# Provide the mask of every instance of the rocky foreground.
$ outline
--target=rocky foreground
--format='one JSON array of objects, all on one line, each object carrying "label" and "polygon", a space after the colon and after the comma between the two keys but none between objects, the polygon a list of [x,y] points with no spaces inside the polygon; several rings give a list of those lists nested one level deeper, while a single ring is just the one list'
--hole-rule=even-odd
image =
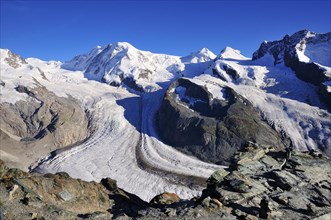
[{"label": "rocky foreground", "polygon": [[1,160],[0,167],[0,219],[137,219],[273,219],[331,219],[331,160],[315,152],[298,153],[289,150],[285,152],[275,150],[271,148],[261,148],[252,143],[248,143],[245,149],[233,155],[231,166],[227,170],[223,169],[214,172],[207,182],[207,186],[202,192],[201,197],[188,200],[181,200],[176,194],[167,192],[157,196],[148,203],[133,195],[117,187],[116,181],[109,178],[103,179],[100,183],[83,181],[79,179],[73,179],[67,173],[47,174],[43,175],[27,173],[17,169],[10,169]]}]

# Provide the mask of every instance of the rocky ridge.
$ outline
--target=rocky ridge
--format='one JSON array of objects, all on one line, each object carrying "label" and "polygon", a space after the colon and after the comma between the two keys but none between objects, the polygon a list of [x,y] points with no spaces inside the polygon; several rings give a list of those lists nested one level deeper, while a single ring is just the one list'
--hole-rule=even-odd
[{"label": "rocky ridge", "polygon": [[[81,107],[79,101],[69,96],[67,98],[57,96],[35,81],[36,87],[31,89],[20,84],[15,88],[17,92],[21,93],[27,96],[27,101],[20,100],[13,104],[5,102],[0,104],[1,115],[0,116],[0,135],[2,159],[10,163],[10,166],[26,169],[30,165],[39,159],[38,155],[46,155],[55,150],[69,146],[86,139],[90,135],[89,121],[90,121],[88,113]],[[20,158],[15,157],[20,154]]]},{"label": "rocky ridge", "polygon": [[275,143],[280,149],[284,149],[289,143],[284,142],[284,138],[274,130],[263,120],[258,111],[254,108],[250,102],[230,88],[225,86],[222,89],[224,100],[213,98],[213,95],[203,86],[197,84],[188,79],[181,78],[174,81],[167,90],[157,116],[157,122],[160,134],[164,141],[180,150],[195,156],[202,160],[220,164],[226,164],[234,153],[245,145],[248,140],[266,146],[273,146]]},{"label": "rocky ridge", "polygon": [[[282,40],[267,42],[263,42],[258,49],[253,55],[252,59],[256,60],[261,58],[268,54],[272,55],[274,59],[274,65],[283,63],[292,69],[300,79],[313,84],[319,86],[320,95],[330,107],[330,92],[327,88],[328,86],[324,83],[331,81],[331,76],[330,61],[328,60],[331,54],[331,32],[323,34],[319,34],[306,30],[301,30],[290,36],[286,35]],[[315,47],[315,51],[310,52],[308,47]],[[320,54],[317,59],[316,54]]]},{"label": "rocky ridge", "polygon": [[116,42],[118,43],[111,44],[101,47],[99,46],[92,50],[86,54],[76,56],[72,60],[67,62],[62,65],[63,69],[75,70],[79,70],[84,72],[87,78],[97,80],[114,86],[118,86],[122,85],[139,92],[145,92],[152,91],[159,88],[157,82],[172,78],[184,69],[184,64],[180,61],[179,57],[160,54],[156,54],[146,51],[140,51],[127,42]]},{"label": "rocky ridge", "polygon": [[48,174],[42,175],[26,173],[17,169],[10,169],[1,161],[0,166],[0,203],[1,217],[7,219],[129,219],[285,219],[313,219],[317,220],[330,219],[331,215],[331,160],[313,151],[301,153],[290,151],[278,151],[271,147],[263,148],[253,143],[248,143],[245,148],[232,157],[231,164],[228,169],[221,169],[213,173],[207,181],[207,186],[202,192],[202,196],[188,200],[181,200],[176,194],[167,192],[159,195],[152,199],[150,203],[146,203],[136,196],[126,192],[116,186],[116,181],[109,178],[102,179],[100,183],[83,181],[71,178],[67,173]]},{"label": "rocky ridge", "polygon": [[10,66],[15,69],[16,69],[22,66],[22,65],[27,64],[26,60],[20,56],[14,53],[9,50],[2,50],[1,53],[1,58],[4,58],[4,62],[5,62]]},{"label": "rocky ridge", "polygon": [[83,71],[87,78],[103,82],[115,86],[124,86],[137,92],[151,92],[160,89],[160,84],[182,75],[189,74],[191,69],[197,68],[201,71],[203,71],[204,65],[202,65],[202,69],[195,64],[201,64],[210,62],[217,56],[206,48],[201,49],[200,51],[194,52],[184,57],[153,53],[146,51],[139,50],[127,42],[118,42],[101,47],[98,46],[86,54],[76,56],[71,60],[62,64],[62,68],[70,70],[76,70]]}]

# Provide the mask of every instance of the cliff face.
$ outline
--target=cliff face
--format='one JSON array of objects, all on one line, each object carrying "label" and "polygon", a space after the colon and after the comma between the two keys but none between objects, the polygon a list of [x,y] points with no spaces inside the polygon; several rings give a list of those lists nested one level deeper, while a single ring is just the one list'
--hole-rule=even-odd
[{"label": "cliff face", "polygon": [[[2,149],[4,155],[3,159],[11,163],[12,166],[23,168],[27,167],[38,159],[41,155],[45,155],[52,151],[74,144],[85,139],[89,136],[89,120],[87,114],[78,101],[71,97],[59,97],[49,91],[44,87],[40,86],[30,89],[19,84],[15,89],[28,97],[26,101],[21,100],[15,103],[0,103],[0,108],[1,112],[0,119],[0,137],[3,144]],[[20,155],[19,159],[14,158],[9,155]]]},{"label": "cliff face", "polygon": [[181,200],[176,194],[167,192],[155,196],[150,203],[146,203],[136,196],[126,192],[117,187],[116,181],[109,178],[102,179],[100,183],[83,181],[71,178],[67,173],[48,174],[42,175],[26,173],[17,169],[10,169],[0,160],[0,218],[9,220],[16,219],[118,219],[246,219],[276,219],[280,218],[293,219],[330,219],[331,215],[331,160],[313,151],[305,153],[287,152],[278,151],[272,148],[263,148],[250,144],[233,156],[231,160],[230,169],[221,169],[213,173],[207,181],[207,186],[202,192],[202,196],[188,200]]},{"label": "cliff face", "polygon": [[[302,30],[290,36],[286,35],[282,40],[262,43],[257,51],[253,55],[253,61],[261,58],[267,54],[271,54],[274,58],[274,64],[276,65],[283,62],[284,64],[292,69],[300,79],[320,87],[320,91],[321,97],[330,96],[330,92],[328,92],[324,89],[325,85],[323,83],[331,81],[330,59],[331,49],[331,32],[323,34],[318,34],[306,30]],[[331,107],[330,103],[327,100],[326,102]]]},{"label": "cliff face", "polygon": [[214,99],[207,89],[187,79],[182,78],[173,82],[168,89],[158,113],[157,118],[160,134],[166,142],[180,150],[191,154],[202,160],[222,164],[226,164],[234,153],[239,149],[241,149],[249,142],[257,143],[262,146],[277,146],[282,149],[286,148],[280,135],[275,131],[262,119],[260,115],[248,101],[229,87],[225,87],[222,89],[224,100]]}]

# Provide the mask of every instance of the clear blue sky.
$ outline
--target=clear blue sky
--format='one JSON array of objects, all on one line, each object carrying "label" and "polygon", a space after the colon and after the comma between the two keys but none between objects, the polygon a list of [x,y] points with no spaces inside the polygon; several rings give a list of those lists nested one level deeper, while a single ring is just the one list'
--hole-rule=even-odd
[{"label": "clear blue sky", "polygon": [[330,32],[331,28],[331,9],[330,0],[294,1],[287,1],[283,0],[273,1],[192,1],[185,0],[179,1],[89,1],[83,0],[29,1],[1,0],[1,48],[7,48],[25,57],[36,57],[46,60],[50,59],[63,61],[71,59],[75,55],[87,52],[97,45],[103,45],[119,41],[127,41],[139,49],[182,56],[205,47],[218,54],[226,45],[241,50],[243,54],[250,57],[263,40],[274,40],[282,38],[286,34],[292,34],[297,31],[305,28],[318,33]]}]

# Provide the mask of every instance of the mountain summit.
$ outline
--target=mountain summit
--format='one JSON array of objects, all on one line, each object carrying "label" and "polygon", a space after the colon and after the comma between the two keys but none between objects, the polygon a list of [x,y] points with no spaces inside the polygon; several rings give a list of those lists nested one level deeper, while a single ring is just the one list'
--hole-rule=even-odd
[{"label": "mountain summit", "polygon": [[323,34],[319,34],[306,30],[302,30],[297,32],[290,36],[286,35],[282,40],[276,41],[266,42],[268,41],[263,42],[260,47],[253,55],[253,60],[259,59],[267,54],[269,54],[273,56],[275,60],[275,64],[286,61],[286,59],[296,56],[298,59],[300,61],[308,63],[317,63],[323,66],[331,66],[331,61],[329,57],[331,53],[331,32]]},{"label": "mountain summit", "polygon": [[217,56],[206,48],[204,48],[197,52],[192,53],[188,56],[183,58],[164,54],[156,54],[146,51],[142,51],[137,49],[127,42],[116,42],[118,43],[111,44],[101,47],[99,46],[93,49],[88,53],[74,57],[71,61],[64,63],[62,67],[69,70],[76,70],[83,71],[86,75],[87,78],[105,82],[112,85],[125,85],[139,91],[153,91],[159,88],[158,84],[169,80],[180,75],[184,75],[185,65],[192,63],[200,63],[210,61]]},{"label": "mountain summit", "polygon": [[182,61],[188,63],[197,63],[210,61],[216,58],[216,55],[208,49],[207,48],[203,48],[199,51],[193,52],[189,55],[181,58]]}]

